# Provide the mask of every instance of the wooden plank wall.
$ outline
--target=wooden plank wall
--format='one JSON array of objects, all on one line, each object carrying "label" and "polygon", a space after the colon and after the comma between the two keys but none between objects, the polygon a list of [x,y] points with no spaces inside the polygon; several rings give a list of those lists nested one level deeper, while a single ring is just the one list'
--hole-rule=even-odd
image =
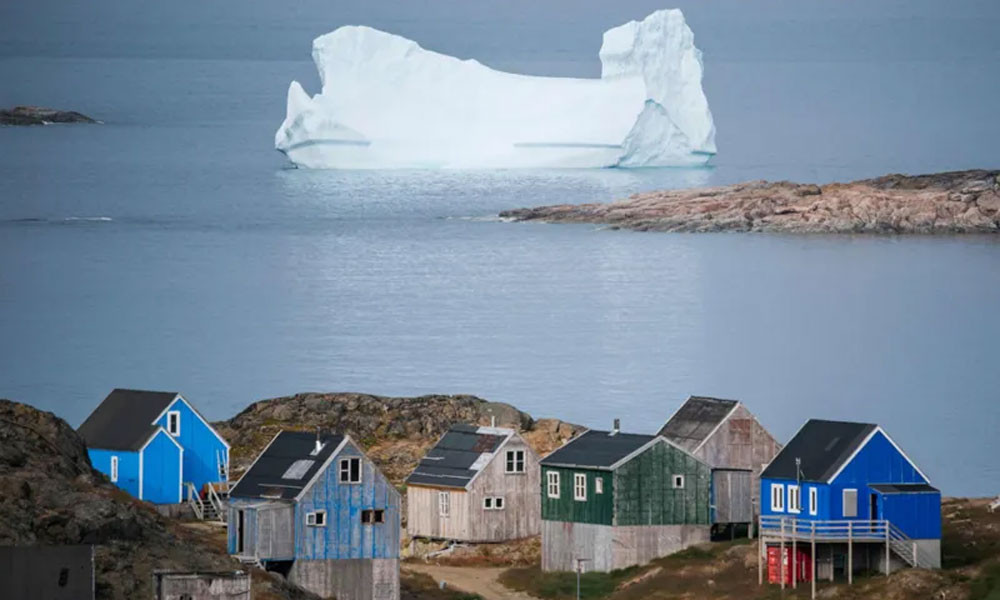
[{"label": "wooden plank wall", "polygon": [[[547,520],[610,525],[614,522],[614,477],[610,471],[591,470],[544,466],[541,470],[540,479],[540,497],[542,518]],[[574,500],[574,476],[578,472],[587,476],[587,501],[578,501]],[[560,493],[557,499],[549,498],[547,492],[547,476],[548,472],[558,472],[560,476]],[[597,478],[603,479],[603,493],[597,495],[595,491]]]},{"label": "wooden plank wall", "polygon": [[256,512],[256,530],[257,556],[262,559],[287,560],[294,558],[294,507],[289,504],[267,504],[259,507]]},{"label": "wooden plank wall", "polygon": [[293,583],[323,597],[334,597],[338,600],[398,600],[400,596],[399,573],[399,559],[339,559],[337,560],[295,560],[288,578]]},{"label": "wooden plank wall", "polygon": [[712,474],[713,482],[713,503],[715,507],[713,518],[713,523],[748,523],[753,520],[752,511],[752,498],[753,480],[751,471],[735,470],[714,470]]},{"label": "wooden plank wall", "polygon": [[575,571],[577,558],[587,559],[584,564],[584,571],[606,572],[646,563],[656,558],[668,555],[693,545],[710,541],[710,530],[708,525],[617,526],[553,521],[542,521],[542,570],[547,571]]},{"label": "wooden plank wall", "polygon": [[[471,531],[469,523],[468,493],[462,489],[433,488],[408,484],[407,491],[407,531],[410,536],[460,540],[471,540]],[[440,517],[439,512],[439,493],[449,494],[450,500],[449,517]]]},{"label": "wooden plank wall", "polygon": [[[710,499],[711,472],[708,466],[681,450],[665,442],[661,442],[652,446],[641,454],[618,468],[614,474],[615,525],[664,525],[687,524],[707,525],[710,521],[709,509]],[[673,475],[685,475],[684,489],[674,489],[673,484]]]},{"label": "wooden plank wall", "polygon": [[[496,456],[476,477],[469,489],[467,507],[470,539],[478,541],[504,541],[538,535],[540,531],[541,510],[539,495],[540,470],[538,457],[519,436],[514,435]],[[506,451],[525,450],[525,473],[506,473]],[[503,510],[487,510],[482,506],[485,497],[504,497],[504,506]]]}]

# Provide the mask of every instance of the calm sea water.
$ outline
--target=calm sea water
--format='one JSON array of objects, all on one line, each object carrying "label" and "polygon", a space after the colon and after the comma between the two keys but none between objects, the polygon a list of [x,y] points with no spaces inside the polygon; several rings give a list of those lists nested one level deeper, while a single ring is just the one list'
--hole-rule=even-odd
[{"label": "calm sea water", "polygon": [[596,77],[601,31],[659,7],[656,3],[518,2],[253,2],[71,3],[43,0],[0,4],[0,105],[31,103],[77,109],[106,121],[103,126],[0,129],[0,395],[35,404],[78,424],[115,385],[179,390],[212,418],[227,418],[255,399],[310,390],[353,390],[387,394],[470,393],[592,426],[606,426],[617,416],[628,430],[653,432],[689,393],[741,398],[778,437],[786,440],[808,416],[881,422],[947,494],[987,494],[1000,492],[997,433],[1000,422],[1000,243],[994,238],[635,234],[588,227],[499,223],[487,217],[511,206],[608,200],[654,188],[712,185],[756,178],[821,181],[999,165],[1000,11],[994,2],[851,2],[681,3],[706,58],[706,91],[717,121],[719,153],[712,168],[699,170],[482,172],[318,172],[291,169],[271,147],[291,78],[319,89],[308,51],[312,37],[346,23],[368,24],[416,38],[422,45],[513,71]]}]

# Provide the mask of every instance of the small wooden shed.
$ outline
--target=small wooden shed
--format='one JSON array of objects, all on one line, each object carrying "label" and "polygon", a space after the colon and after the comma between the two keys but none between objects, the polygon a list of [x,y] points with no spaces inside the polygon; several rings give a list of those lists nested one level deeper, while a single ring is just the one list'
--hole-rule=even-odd
[{"label": "small wooden shed", "polygon": [[459,424],[452,427],[421,460],[416,468],[407,478],[407,532],[412,537],[473,542],[499,542],[537,535],[540,531],[539,482],[539,458],[530,446],[513,429]]}]

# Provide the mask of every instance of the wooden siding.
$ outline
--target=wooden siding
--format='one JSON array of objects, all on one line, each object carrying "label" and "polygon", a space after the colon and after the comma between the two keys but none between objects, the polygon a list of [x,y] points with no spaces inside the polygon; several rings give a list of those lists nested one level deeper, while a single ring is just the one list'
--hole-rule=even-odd
[{"label": "wooden siding", "polygon": [[335,598],[339,600],[398,600],[400,596],[399,567],[399,559],[343,559],[341,560],[295,560],[289,575],[289,581],[322,597]]},{"label": "wooden siding", "polygon": [[573,571],[577,557],[588,559],[584,566],[585,571],[606,572],[646,563],[656,558],[671,554],[695,544],[706,542],[710,540],[709,527],[701,525],[614,526],[550,521],[544,521],[542,531],[542,570],[547,571]]},{"label": "wooden siding", "polygon": [[159,430],[141,453],[141,483],[140,490],[141,498],[155,504],[173,504],[182,502],[182,457],[188,453],[181,451],[165,431]]},{"label": "wooden siding", "polygon": [[[614,473],[614,525],[660,525],[693,524],[706,525],[710,523],[709,507],[710,499],[711,473],[709,467],[680,449],[664,441],[660,441],[618,468]],[[684,488],[674,489],[673,484],[673,475],[685,475]]]},{"label": "wooden siding", "polygon": [[178,397],[155,423],[167,430],[169,411],[176,411],[180,412],[180,433],[175,439],[184,448],[183,461],[183,481],[193,483],[199,491],[205,483],[222,481],[226,478],[220,475],[218,462],[228,460],[227,448],[212,429],[194,412],[186,402]]},{"label": "wooden siding", "polygon": [[[407,530],[409,535],[440,539],[471,540],[470,515],[468,493],[463,489],[433,488],[410,484],[407,488]],[[438,493],[449,494],[449,517],[443,517],[439,515]]]},{"label": "wooden siding", "polygon": [[712,503],[714,507],[712,514],[712,523],[748,523],[753,521],[752,490],[754,485],[751,471],[739,470],[720,470],[712,470]]},{"label": "wooden siding", "polygon": [[256,512],[256,555],[263,560],[288,560],[294,557],[294,508],[288,504],[270,504],[259,507]]},{"label": "wooden siding", "polygon": [[129,451],[88,448],[87,452],[93,467],[110,478],[111,474],[111,456],[118,456],[118,480],[113,484],[136,498],[140,498],[139,483],[139,453]]},{"label": "wooden siding", "polygon": [[[609,471],[543,466],[541,469],[540,482],[541,506],[541,518],[545,520],[609,525],[613,524],[614,506],[614,478]],[[583,473],[587,478],[587,501],[574,500],[574,474]],[[557,499],[549,497],[547,491],[547,478],[549,472],[557,472],[560,476],[560,493]],[[603,480],[603,494],[595,494],[595,481],[598,477]]]}]

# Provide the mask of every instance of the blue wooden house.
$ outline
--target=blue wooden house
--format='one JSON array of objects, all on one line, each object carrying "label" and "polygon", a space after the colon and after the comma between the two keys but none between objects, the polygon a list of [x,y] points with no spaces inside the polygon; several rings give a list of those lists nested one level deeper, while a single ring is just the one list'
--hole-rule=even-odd
[{"label": "blue wooden house", "polygon": [[841,569],[850,581],[854,571],[863,568],[887,572],[899,566],[940,567],[941,493],[930,485],[928,478],[880,426],[873,424],[819,420],[809,420],[761,473],[761,550],[770,543],[796,547],[796,552],[807,552],[823,572],[820,577],[832,577],[834,568]]},{"label": "blue wooden house", "polygon": [[228,544],[230,553],[247,563],[257,564],[268,570],[280,572],[292,582],[321,596],[334,596],[340,600],[398,600],[399,594],[400,494],[349,436],[285,431],[277,434],[230,491]]},{"label": "blue wooden house", "polygon": [[206,484],[227,481],[229,458],[229,445],[188,401],[178,393],[119,389],[114,389],[77,430],[88,447],[89,456],[94,468],[105,474],[117,485],[139,499],[158,504],[170,504],[183,502],[185,486],[200,491]]}]

